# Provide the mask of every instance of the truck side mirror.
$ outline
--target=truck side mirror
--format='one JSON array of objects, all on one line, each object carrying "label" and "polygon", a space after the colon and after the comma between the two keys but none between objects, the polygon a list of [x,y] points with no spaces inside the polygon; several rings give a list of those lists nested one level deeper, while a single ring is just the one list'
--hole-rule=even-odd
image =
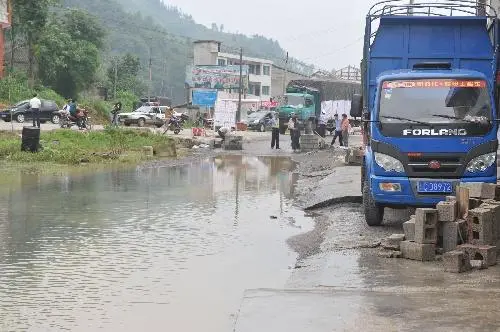
[{"label": "truck side mirror", "polygon": [[362,116],[363,100],[363,99],[362,95],[356,94],[354,94],[351,101],[351,106],[350,113],[351,117],[358,117]]}]

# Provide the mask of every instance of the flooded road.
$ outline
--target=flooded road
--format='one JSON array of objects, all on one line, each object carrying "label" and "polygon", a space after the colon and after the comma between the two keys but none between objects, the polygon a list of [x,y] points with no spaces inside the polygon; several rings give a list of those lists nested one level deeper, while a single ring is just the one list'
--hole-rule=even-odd
[{"label": "flooded road", "polygon": [[293,166],[289,158],[228,156],[222,158],[209,159],[182,167],[144,168],[98,172],[94,174],[55,178],[24,175],[20,184],[3,191],[0,199],[0,331],[95,331],[230,331],[245,288],[283,287],[297,256],[285,245],[286,238],[312,229],[312,221],[290,205],[296,179],[290,171]]}]

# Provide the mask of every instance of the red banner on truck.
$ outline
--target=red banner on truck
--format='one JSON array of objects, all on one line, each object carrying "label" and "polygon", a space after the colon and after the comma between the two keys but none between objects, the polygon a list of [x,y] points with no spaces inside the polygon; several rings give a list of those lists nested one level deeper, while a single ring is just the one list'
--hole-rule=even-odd
[{"label": "red banner on truck", "polygon": [[402,88],[486,88],[486,81],[482,80],[461,80],[439,79],[432,79],[428,80],[419,80],[383,81],[383,89]]}]

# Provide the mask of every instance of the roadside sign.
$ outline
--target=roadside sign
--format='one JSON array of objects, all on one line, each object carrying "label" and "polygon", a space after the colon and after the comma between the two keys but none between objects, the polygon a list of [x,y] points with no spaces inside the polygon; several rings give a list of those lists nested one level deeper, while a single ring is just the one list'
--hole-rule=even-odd
[{"label": "roadside sign", "polygon": [[208,107],[212,107],[214,106],[217,99],[217,90],[193,90],[192,93],[192,104],[194,105]]}]

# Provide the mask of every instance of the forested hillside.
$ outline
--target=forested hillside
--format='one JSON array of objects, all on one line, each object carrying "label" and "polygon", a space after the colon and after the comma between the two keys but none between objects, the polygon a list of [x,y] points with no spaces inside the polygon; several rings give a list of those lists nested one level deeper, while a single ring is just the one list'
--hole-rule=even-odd
[{"label": "forested hillside", "polygon": [[[154,22],[158,24],[174,35],[187,37],[193,39],[213,39],[221,41],[229,50],[237,49],[242,46],[246,53],[251,56],[266,58],[272,60],[277,64],[283,64],[285,53],[277,41],[262,36],[256,35],[249,37],[245,35],[225,32],[223,22],[213,23],[211,28],[196,23],[191,16],[180,11],[178,8],[167,5],[162,0],[116,0],[130,13],[140,12],[144,15],[152,18]],[[291,69],[302,72],[312,73],[313,68],[310,66],[293,58],[289,60]]]},{"label": "forested hillside", "polygon": [[[84,9],[97,16],[104,26],[107,33],[104,57],[105,62],[111,63],[113,56],[129,52],[139,57],[141,61],[141,75],[146,82],[149,78],[148,68],[150,49],[152,54],[153,88],[154,93],[168,96],[172,93],[176,102],[182,102],[185,98],[184,82],[185,78],[185,68],[192,56],[192,41],[198,39],[216,39],[222,41],[224,50],[231,50],[243,47],[246,55],[268,58],[279,64],[283,62],[284,52],[276,41],[260,36],[248,37],[244,35],[221,32],[221,27],[210,29],[197,23],[188,15],[182,13],[176,8],[167,7],[158,0],[62,0],[63,6]],[[295,70],[311,72],[312,68],[292,59],[291,65]]]}]

